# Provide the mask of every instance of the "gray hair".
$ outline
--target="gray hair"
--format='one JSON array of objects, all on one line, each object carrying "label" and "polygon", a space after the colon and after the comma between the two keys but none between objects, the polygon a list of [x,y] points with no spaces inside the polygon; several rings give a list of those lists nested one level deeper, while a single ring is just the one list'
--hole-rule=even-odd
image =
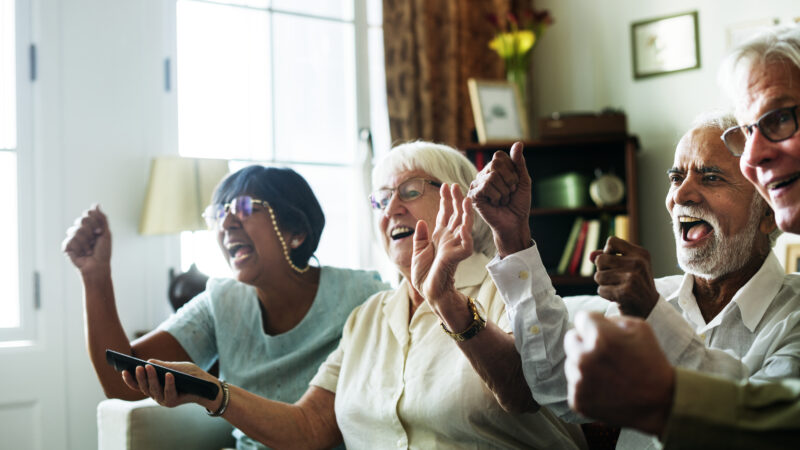
[{"label": "gray hair", "polygon": [[776,62],[793,67],[800,71],[800,26],[785,26],[767,29],[763,31],[734,48],[724,59],[719,72],[719,81],[730,98],[737,98],[744,91],[739,83],[743,80],[743,76],[756,64],[763,65]]},{"label": "gray hair", "polygon": [[[470,184],[475,178],[477,174],[477,169],[464,155],[454,148],[445,145],[422,141],[415,141],[396,146],[391,151],[378,161],[372,171],[372,186],[377,186],[394,173],[405,171],[420,170],[443,183],[452,184],[457,183],[465,195]],[[494,256],[495,250],[491,230],[479,214],[475,214],[475,219],[472,232],[474,250],[490,257]]]},{"label": "gray hair", "polygon": [[690,129],[719,129],[721,132],[738,125],[736,118],[731,112],[720,110],[712,110],[700,114],[694,118],[690,126]]}]

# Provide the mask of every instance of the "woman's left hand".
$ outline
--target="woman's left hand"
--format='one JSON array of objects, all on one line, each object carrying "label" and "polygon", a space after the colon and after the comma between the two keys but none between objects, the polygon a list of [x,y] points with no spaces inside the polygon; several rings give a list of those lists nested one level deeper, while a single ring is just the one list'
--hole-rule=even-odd
[{"label": "woman's left hand", "polygon": [[434,231],[430,234],[426,222],[419,220],[415,228],[411,269],[412,283],[415,289],[431,303],[446,295],[455,293],[454,278],[458,264],[473,253],[472,229],[474,216],[470,200],[464,198],[458,185],[441,184],[440,193],[440,204]]}]

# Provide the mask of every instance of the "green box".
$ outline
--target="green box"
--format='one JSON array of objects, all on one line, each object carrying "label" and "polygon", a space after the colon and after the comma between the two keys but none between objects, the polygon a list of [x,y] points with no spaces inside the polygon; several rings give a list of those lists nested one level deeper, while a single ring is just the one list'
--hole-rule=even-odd
[{"label": "green box", "polygon": [[587,177],[577,172],[569,172],[563,174],[546,178],[539,181],[533,180],[533,186],[535,197],[534,208],[577,208],[590,205],[589,188],[589,182]]}]

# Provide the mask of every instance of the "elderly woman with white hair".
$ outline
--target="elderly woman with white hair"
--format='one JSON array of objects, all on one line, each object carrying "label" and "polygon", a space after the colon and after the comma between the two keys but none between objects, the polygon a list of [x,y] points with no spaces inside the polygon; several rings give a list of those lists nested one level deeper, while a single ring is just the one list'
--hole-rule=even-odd
[{"label": "elderly woman with white hair", "polygon": [[[398,289],[380,292],[355,309],[346,322],[340,344],[320,368],[303,397],[293,405],[267,400],[230,385],[228,395],[211,400],[177,393],[171,375],[162,388],[151,366],[137,368],[135,378],[126,372],[123,376],[131,388],[139,389],[168,407],[191,401],[214,411],[224,408],[223,417],[244,432],[271,447],[314,448],[331,447],[343,441],[350,448],[581,448],[586,445],[578,426],[565,424],[534,402],[525,381],[503,303],[485,268],[494,249],[490,229],[472,210],[462,191],[475,178],[476,169],[463,155],[450,147],[424,142],[413,142],[395,147],[372,171],[375,190],[369,198],[379,217],[380,238],[388,256],[403,277]],[[168,366],[219,383],[217,379],[188,363],[175,363]]]}]

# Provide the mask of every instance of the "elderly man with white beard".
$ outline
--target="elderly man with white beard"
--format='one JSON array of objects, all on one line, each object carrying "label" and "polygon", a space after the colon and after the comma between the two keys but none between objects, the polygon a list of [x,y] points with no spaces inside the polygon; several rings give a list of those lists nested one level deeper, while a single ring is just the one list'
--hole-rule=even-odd
[{"label": "elderly man with white beard", "polygon": [[[559,299],[542,264],[536,246],[526,242],[530,183],[520,149],[512,147],[512,157],[498,153],[473,183],[469,195],[478,211],[492,228],[499,256],[487,266],[504,300],[513,325],[516,346],[522,357],[524,373],[535,400],[569,422],[586,420],[568,408],[563,340],[569,326],[569,314],[578,310],[604,310],[606,315],[624,314],[646,318],[670,364],[736,379],[767,380],[800,374],[800,276],[786,275],[770,247],[778,233],[771,210],[739,170],[738,163],[719,138],[723,130],[737,123],[732,116],[702,116],[678,143],[673,166],[668,172],[670,186],[666,204],[673,221],[679,263],[686,275],[653,279],[649,255],[645,249],[613,237],[592,255],[597,268],[598,295],[612,302],[608,303],[591,295]],[[624,428],[616,448],[642,449],[659,447],[655,437]]]}]

